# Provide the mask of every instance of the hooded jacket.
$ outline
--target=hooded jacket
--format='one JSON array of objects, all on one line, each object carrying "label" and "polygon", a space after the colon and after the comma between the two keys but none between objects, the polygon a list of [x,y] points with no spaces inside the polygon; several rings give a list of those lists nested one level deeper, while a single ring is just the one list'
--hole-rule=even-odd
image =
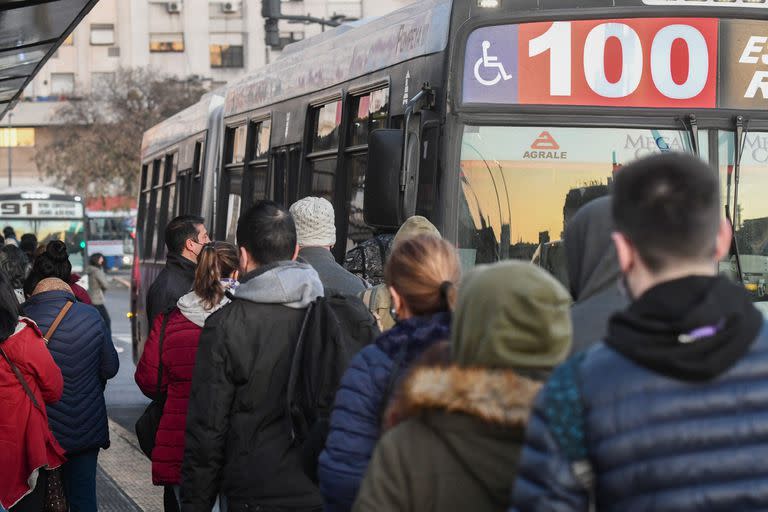
[{"label": "hooded jacket", "polygon": [[[647,291],[626,310],[611,318],[606,344],[598,344],[564,367],[580,385],[584,422],[584,448],[594,472],[594,501],[597,510],[611,512],[768,511],[768,444],[768,328],[744,288],[723,278],[693,276],[661,284]],[[561,414],[568,414],[568,407],[554,407],[549,397],[561,388],[555,384],[563,369],[559,369],[537,399],[530,421],[513,497],[514,511],[590,511],[588,496],[572,472],[572,462],[566,455],[554,433],[564,422]]]},{"label": "hooded jacket", "polygon": [[160,391],[167,394],[152,454],[152,477],[154,485],[178,485],[181,480],[181,468],[184,452],[184,437],[192,377],[199,340],[205,321],[210,315],[230,302],[230,298],[224,297],[220,303],[211,309],[206,309],[200,297],[191,292],[178,299],[177,309],[170,311],[163,340],[163,353],[159,354],[159,340],[165,313],[159,314],[154,323],[135,373],[135,379],[142,392],[153,399],[158,389],[158,355],[162,361],[162,371]]},{"label": "hooded jacket", "polygon": [[569,223],[565,232],[565,248],[567,259],[570,289],[574,302],[572,309],[573,344],[572,353],[579,352],[604,339],[607,329],[608,321],[612,314],[626,308],[629,302],[626,296],[621,293],[618,284],[620,272],[616,250],[611,237],[613,226],[610,197],[603,197],[594,200],[582,207]]},{"label": "hooded jacket", "polygon": [[100,267],[93,265],[88,265],[86,268],[86,273],[89,279],[89,293],[91,301],[93,305],[104,305],[105,299],[104,294],[109,288],[109,281],[103,269]]},{"label": "hooded jacket", "polygon": [[6,361],[0,357],[0,417],[0,447],[0,465],[3,469],[3,476],[0,480],[0,508],[9,508],[30,492],[30,478],[40,468],[57,468],[65,462],[64,452],[49,428],[45,405],[54,403],[60,399],[63,391],[63,382],[61,372],[46,347],[41,333],[31,320],[21,319],[14,334],[0,344],[7,357],[13,362],[27,382],[42,409],[36,408]]},{"label": "hooded jacket", "polygon": [[321,499],[316,487],[303,472],[299,448],[291,441],[286,414],[287,383],[292,356],[307,306],[324,292],[316,271],[306,264],[286,261],[264,266],[244,277],[231,303],[207,318],[200,338],[191,385],[182,470],[182,507],[183,511],[209,511],[218,494],[227,496],[229,511],[282,509],[311,510],[321,506]]},{"label": "hooded jacket", "polygon": [[381,434],[381,426],[384,410],[397,382],[405,373],[408,367],[426,350],[435,343],[449,338],[450,313],[438,313],[431,316],[411,318],[400,322],[354,356],[340,383],[331,415],[329,432],[324,450],[319,457],[318,476],[326,511],[347,511],[351,509],[372,454]]},{"label": "hooded jacket", "polygon": [[165,268],[161,271],[148,290],[146,304],[146,309],[149,325],[153,325],[154,320],[157,315],[174,307],[180,297],[188,293],[192,288],[194,281],[196,263],[178,254],[171,253],[167,256]]},{"label": "hooded jacket", "polygon": [[377,446],[354,508],[355,512],[380,511],[441,511],[448,510],[503,511],[508,507],[510,483],[514,480],[530,409],[541,384],[526,375],[540,375],[565,358],[570,345],[569,296],[565,289],[546,272],[530,264],[518,262],[507,262],[478,268],[465,278],[460,291],[452,332],[451,365],[424,364],[415,368],[388,412],[387,418],[405,419],[385,434]]},{"label": "hooded jacket", "polygon": [[51,278],[40,281],[32,295],[23,306],[24,314],[36,322],[42,333],[47,331],[67,301],[72,301],[73,305],[64,317],[48,344],[48,348],[63,375],[64,388],[61,400],[47,407],[50,426],[59,442],[69,455],[109,446],[109,436],[104,391],[105,383],[117,374],[120,360],[101,316],[96,308],[76,301],[68,285],[59,279]]}]

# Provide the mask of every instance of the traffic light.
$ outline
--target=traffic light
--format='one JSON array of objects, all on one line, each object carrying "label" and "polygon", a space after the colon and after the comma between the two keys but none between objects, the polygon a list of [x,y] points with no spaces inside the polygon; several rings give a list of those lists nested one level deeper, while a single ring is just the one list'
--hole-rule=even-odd
[{"label": "traffic light", "polygon": [[278,23],[278,19],[265,19],[265,41],[267,46],[274,49],[275,48],[279,49],[281,45]]},{"label": "traffic light", "polygon": [[281,0],[262,0],[262,17],[266,19],[276,19],[280,18],[281,14]]}]

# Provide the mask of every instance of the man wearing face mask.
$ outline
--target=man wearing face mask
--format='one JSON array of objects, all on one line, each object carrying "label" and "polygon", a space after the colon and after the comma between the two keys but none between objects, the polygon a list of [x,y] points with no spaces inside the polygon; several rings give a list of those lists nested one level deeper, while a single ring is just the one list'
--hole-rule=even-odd
[{"label": "man wearing face mask", "polygon": [[743,511],[768,509],[768,443],[768,328],[744,287],[716,274],[718,263],[729,251],[732,229],[722,217],[717,172],[693,156],[668,153],[638,161],[623,168],[616,176],[613,198],[614,241],[630,307],[610,318],[604,341],[558,367],[539,396],[528,425],[527,438],[513,495],[513,510],[602,511],[687,511],[702,510]]},{"label": "man wearing face mask", "polygon": [[165,242],[167,250],[166,266],[160,273],[150,287],[147,296],[147,320],[151,326],[156,315],[175,305],[179,298],[189,292],[192,288],[197,260],[202,248],[210,239],[202,217],[190,215],[181,215],[171,220],[165,228]]}]

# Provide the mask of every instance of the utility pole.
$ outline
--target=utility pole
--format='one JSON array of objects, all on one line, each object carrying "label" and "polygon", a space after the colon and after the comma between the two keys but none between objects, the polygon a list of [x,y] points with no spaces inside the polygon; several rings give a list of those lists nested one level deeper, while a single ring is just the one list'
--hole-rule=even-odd
[{"label": "utility pole", "polygon": [[12,138],[12,120],[13,114],[9,112],[8,117],[8,129],[7,140],[8,148],[7,146],[8,156],[8,187],[10,188],[12,185],[12,149],[13,145]]}]

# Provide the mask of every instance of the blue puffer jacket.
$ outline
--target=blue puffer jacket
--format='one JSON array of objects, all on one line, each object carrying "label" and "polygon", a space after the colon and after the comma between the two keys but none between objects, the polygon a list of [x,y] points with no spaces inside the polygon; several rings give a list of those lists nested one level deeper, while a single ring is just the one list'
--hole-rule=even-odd
[{"label": "blue puffer jacket", "polygon": [[320,457],[318,472],[320,487],[325,503],[325,511],[350,511],[376,444],[381,434],[381,422],[391,385],[403,375],[408,366],[430,346],[436,342],[449,339],[450,313],[439,313],[430,317],[418,317],[400,322],[355,356],[341,381],[330,420],[330,429],[325,448]]},{"label": "blue puffer jacket", "polygon": [[[700,383],[676,380],[653,373],[602,344],[587,351],[576,373],[583,387],[586,447],[596,475],[595,489],[598,510],[622,512],[647,511],[661,512],[718,511],[722,512],[768,510],[768,352],[768,325],[764,327],[745,357],[725,373],[711,381]],[[588,511],[587,498],[552,433],[553,426],[547,418],[546,389],[539,396],[528,426],[527,439],[513,493],[513,511]]]},{"label": "blue puffer jacket", "polygon": [[[64,382],[64,392],[60,401],[47,407],[50,426],[56,438],[69,455],[88,450],[109,447],[109,440],[104,391],[106,381],[116,375],[119,367],[118,355],[112,342],[108,337],[104,322],[96,307],[75,301],[49,342],[48,347],[55,361],[62,371]],[[67,300],[76,301],[73,294],[58,290],[39,293],[29,298],[23,306],[24,314],[35,321],[44,334],[48,330]]]}]

